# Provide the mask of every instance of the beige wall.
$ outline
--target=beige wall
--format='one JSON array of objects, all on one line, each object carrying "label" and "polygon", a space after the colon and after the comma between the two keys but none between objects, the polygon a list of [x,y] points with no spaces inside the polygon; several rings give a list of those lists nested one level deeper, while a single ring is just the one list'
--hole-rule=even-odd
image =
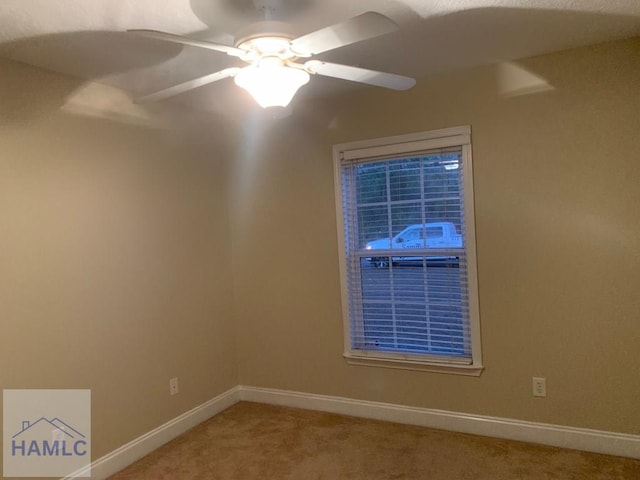
[{"label": "beige wall", "polygon": [[[518,65],[547,80],[553,90],[514,97],[500,95],[499,67],[487,67],[420,82],[411,92],[399,93],[373,89],[312,105],[292,118],[245,134],[251,151],[239,156],[233,219],[233,241],[236,319],[238,328],[240,382],[246,384],[629,433],[640,434],[640,350],[639,346],[640,276],[640,188],[640,163],[638,159],[640,123],[640,41],[636,39],[525,60]],[[479,378],[346,365],[341,356],[343,343],[337,251],[331,144],[466,124],[472,125],[480,302],[485,373]],[[531,376],[547,377],[548,398],[532,398]]]},{"label": "beige wall", "polygon": [[[124,106],[124,112],[112,111],[120,100],[93,92],[94,108],[84,108],[90,116],[63,113],[85,86],[74,80],[2,60],[0,76],[0,388],[87,388],[92,390],[93,455],[95,459],[238,384],[231,298],[228,207],[226,181],[226,154],[221,142],[216,150],[198,134],[189,135],[172,127],[172,117],[152,115]],[[181,393],[170,397],[167,380],[177,375]]]}]

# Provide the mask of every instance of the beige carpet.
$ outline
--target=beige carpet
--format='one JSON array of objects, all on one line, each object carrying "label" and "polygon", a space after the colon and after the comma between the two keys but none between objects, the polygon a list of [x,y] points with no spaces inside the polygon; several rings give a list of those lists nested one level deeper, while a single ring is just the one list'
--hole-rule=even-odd
[{"label": "beige carpet", "polygon": [[560,479],[640,480],[640,460],[594,454],[417,427],[296,409],[241,402],[162,447],[111,478],[115,480],[135,479],[174,480],[328,479],[353,479],[498,480]]}]

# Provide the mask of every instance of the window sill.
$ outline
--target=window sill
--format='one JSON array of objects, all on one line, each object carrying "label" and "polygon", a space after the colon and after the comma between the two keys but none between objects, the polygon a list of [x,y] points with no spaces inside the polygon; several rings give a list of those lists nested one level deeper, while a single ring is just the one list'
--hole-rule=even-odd
[{"label": "window sill", "polygon": [[471,376],[479,377],[484,369],[483,365],[475,364],[462,364],[415,361],[404,359],[395,359],[379,357],[375,357],[367,355],[356,355],[352,353],[344,353],[344,357],[349,365],[353,365],[378,367],[407,370],[422,371],[437,373]]}]

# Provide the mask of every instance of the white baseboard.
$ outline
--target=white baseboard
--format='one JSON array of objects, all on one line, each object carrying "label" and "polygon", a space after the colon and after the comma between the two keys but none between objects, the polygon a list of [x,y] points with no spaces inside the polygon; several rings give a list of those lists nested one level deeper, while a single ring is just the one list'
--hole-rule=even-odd
[{"label": "white baseboard", "polygon": [[[93,480],[103,480],[128,466],[181,434],[233,405],[240,400],[240,387],[237,386],[202,404],[141,436],[100,458],[92,462],[90,475]],[[80,470],[64,478],[64,480],[87,477],[89,473],[85,470]]]},{"label": "white baseboard", "polygon": [[[128,466],[181,434],[233,405],[239,401],[248,401],[342,414],[347,415],[493,437],[541,444],[585,451],[640,459],[640,436],[595,430],[477,415],[338,397],[239,385],[225,392],[139,437],[106,455],[92,462],[90,476],[95,480],[103,480]],[[68,480],[86,477],[90,474],[87,469],[77,471],[62,480]]]},{"label": "white baseboard", "polygon": [[240,400],[308,409],[439,429],[546,445],[578,450],[640,459],[640,435],[634,435],[540,423],[422,408],[410,407],[392,404],[282,390],[243,386],[239,386],[239,394]]}]

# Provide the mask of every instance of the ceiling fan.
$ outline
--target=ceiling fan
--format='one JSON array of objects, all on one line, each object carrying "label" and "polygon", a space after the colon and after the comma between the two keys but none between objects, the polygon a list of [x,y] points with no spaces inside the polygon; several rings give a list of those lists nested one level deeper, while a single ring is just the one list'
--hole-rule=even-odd
[{"label": "ceiling fan", "polygon": [[128,30],[133,33],[149,38],[222,52],[246,62],[248,66],[228,68],[137,98],[135,102],[142,103],[164,99],[207,84],[230,77],[234,78],[235,83],[249,92],[262,107],[286,106],[301,86],[305,85],[313,74],[327,76],[397,90],[406,90],[416,85],[413,78],[351,66],[309,59],[299,64],[298,59],[307,59],[315,55],[392,32],[399,27],[391,20],[378,12],[367,12],[342,22],[296,38],[285,33],[287,25],[279,22],[265,21],[253,25],[235,40],[235,47],[152,30]]}]

